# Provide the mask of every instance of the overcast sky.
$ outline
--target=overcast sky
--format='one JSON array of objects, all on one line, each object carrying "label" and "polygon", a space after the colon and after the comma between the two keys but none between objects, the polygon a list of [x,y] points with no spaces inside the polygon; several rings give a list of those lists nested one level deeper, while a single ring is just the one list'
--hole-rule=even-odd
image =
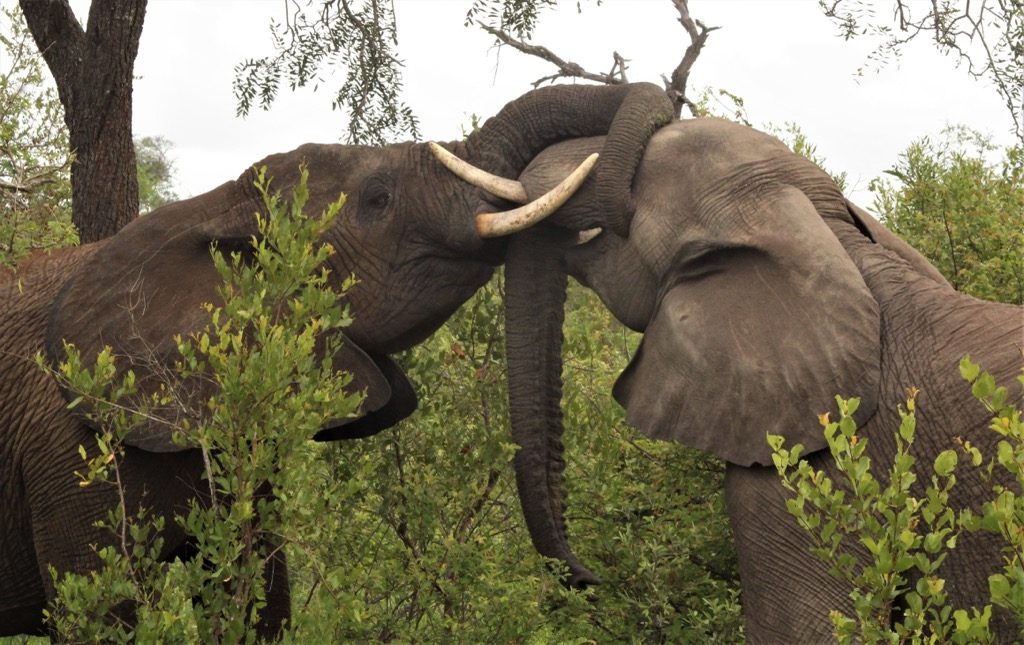
[{"label": "overcast sky", "polygon": [[[832,170],[849,172],[850,194],[864,206],[871,206],[866,183],[894,163],[899,152],[918,136],[938,134],[946,123],[964,123],[995,136],[998,143],[1013,143],[1008,113],[995,91],[987,83],[976,81],[924,41],[907,48],[901,63],[859,78],[854,75],[874,45],[869,41],[844,42],[813,0],[691,0],[691,15],[721,29],[712,33],[690,77],[692,87],[723,88],[743,98],[753,124],[797,122]],[[236,117],[231,85],[234,67],[244,59],[270,53],[269,20],[283,18],[285,0],[150,0],[136,66],[134,117],[136,135],[161,135],[173,141],[180,196],[198,194],[239,175],[247,166],[269,154],[289,150],[307,141],[336,142],[344,136],[345,116],[331,110],[331,91],[342,79],[328,76],[321,92],[284,92],[269,112],[255,111],[244,119]],[[530,82],[552,72],[550,65],[507,48],[495,49],[491,36],[462,24],[472,0],[395,0],[400,57],[406,63],[404,99],[419,117],[424,139],[456,139],[472,113],[486,118],[531,87]],[[582,14],[576,14],[576,1],[562,0],[560,10],[544,13],[534,41],[593,71],[610,69],[613,49],[630,60],[629,80],[658,82],[677,65],[688,42],[670,0],[606,0],[601,7],[591,0],[582,0]],[[82,21],[86,16],[84,1],[73,3]],[[888,18],[886,3],[881,3],[879,15]]]}]

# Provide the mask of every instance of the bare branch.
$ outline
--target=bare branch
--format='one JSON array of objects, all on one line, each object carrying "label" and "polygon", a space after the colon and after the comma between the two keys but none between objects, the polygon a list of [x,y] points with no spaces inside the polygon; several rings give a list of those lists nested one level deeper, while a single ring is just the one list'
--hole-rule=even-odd
[{"label": "bare branch", "polygon": [[624,59],[615,52],[612,70],[606,74],[589,72],[576,63],[562,59],[549,49],[542,46],[532,45],[514,38],[504,31],[490,26],[482,22],[476,21],[480,27],[497,38],[504,43],[528,55],[538,57],[555,65],[558,69],[557,73],[539,79],[532,84],[535,89],[544,83],[562,78],[580,78],[610,85],[621,84],[628,82],[625,75],[626,68]]},{"label": "bare branch", "polygon": [[672,73],[671,79],[663,79],[666,90],[675,105],[676,118],[680,118],[683,105],[687,106],[693,116],[698,116],[698,112],[695,106],[686,96],[686,88],[690,72],[707,40],[708,34],[720,27],[707,27],[699,20],[694,20],[690,15],[688,8],[688,0],[671,0],[679,13],[679,21],[687,33],[691,41],[684,53],[682,60]]}]

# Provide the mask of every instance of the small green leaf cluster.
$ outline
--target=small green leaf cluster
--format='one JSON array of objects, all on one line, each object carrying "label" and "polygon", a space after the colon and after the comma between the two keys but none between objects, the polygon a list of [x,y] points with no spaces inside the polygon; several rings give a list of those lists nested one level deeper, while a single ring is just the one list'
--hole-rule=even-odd
[{"label": "small green leaf cluster", "polygon": [[[802,445],[785,448],[782,436],[768,435],[774,462],[784,485],[793,495],[786,508],[813,539],[813,553],[830,567],[830,573],[850,584],[854,613],[851,617],[835,609],[830,617],[841,642],[911,642],[970,643],[992,641],[989,626],[993,606],[955,608],[947,604],[945,583],[938,570],[964,531],[989,531],[1001,535],[1006,543],[1004,572],[989,577],[991,603],[1007,608],[1024,625],[1024,567],[1019,556],[1024,545],[1024,502],[1013,493],[1024,481],[1021,474],[1024,457],[1024,428],[1017,408],[1007,403],[1007,391],[965,357],[960,366],[962,376],[972,384],[972,393],[993,415],[991,428],[1006,438],[999,442],[997,458],[986,465],[980,449],[960,437],[956,446],[942,451],[933,459],[929,483],[918,482],[912,449],[916,428],[915,401],[917,390],[910,388],[895,437],[892,463],[883,479],[876,478],[867,438],[858,435],[853,416],[860,400],[836,397],[840,419],[833,423],[826,414],[820,417],[829,449],[828,454],[801,459]],[[956,482],[954,471],[962,454],[992,485],[993,500],[982,504],[980,513],[950,506],[950,493]],[[997,465],[1013,475],[1014,489],[998,482],[1006,479],[992,476]]]},{"label": "small green leaf cluster", "polygon": [[[994,415],[989,427],[1001,437],[997,444],[995,457],[984,465],[983,477],[992,484],[993,499],[983,504],[979,513],[965,512],[964,523],[969,530],[982,530],[999,535],[1003,539],[1004,571],[989,576],[989,590],[993,604],[1007,609],[1020,624],[1024,625],[1024,497],[1020,493],[1024,479],[1024,421],[1018,408],[1008,402],[1008,388],[996,384],[992,376],[965,357],[960,364],[961,376],[971,384],[972,394]],[[997,467],[1013,475],[1013,487],[1000,483],[992,476]],[[1017,378],[1024,387],[1024,373]]]},{"label": "small green leaf cluster", "polygon": [[[319,535],[318,517],[327,512],[331,485],[316,479],[305,465],[317,458],[308,440],[328,419],[345,418],[356,411],[362,395],[344,393],[351,376],[335,370],[331,359],[341,340],[340,330],[350,322],[324,264],[334,249],[316,241],[331,224],[343,201],[334,202],[318,219],[304,216],[307,172],[305,168],[288,204],[267,191],[268,181],[260,172],[257,184],[269,215],[257,216],[259,234],[251,240],[251,248],[226,255],[214,248],[213,261],[225,282],[219,293],[223,303],[205,305],[211,319],[206,328],[176,339],[180,353],[163,386],[140,396],[132,370],[120,375],[110,348],[100,353],[93,367],[86,368],[72,347],[59,370],[60,381],[79,396],[101,431],[96,450],[82,446],[86,467],[80,475],[82,486],[114,486],[121,500],[104,521],[113,542],[97,549],[104,568],[87,575],[54,575],[59,594],[49,613],[57,632],[68,640],[193,640],[196,633],[213,642],[252,642],[256,636],[253,625],[268,601],[264,594],[265,567],[285,544],[305,545]],[[197,406],[202,412],[177,423],[175,439],[201,451],[205,482],[185,512],[170,519],[151,515],[144,506],[129,509],[119,469],[125,436],[143,419],[170,405]],[[162,562],[162,529],[172,520],[191,539],[197,555],[172,567]],[[211,379],[217,384],[199,403],[182,399],[186,384]],[[197,601],[189,611],[188,598]]]},{"label": "small green leaf cluster", "polygon": [[[782,436],[769,435],[769,443],[774,451],[773,460],[786,488],[795,495],[787,501],[787,509],[814,539],[813,553],[830,566],[830,573],[852,583],[855,618],[832,613],[837,636],[842,640],[888,641],[926,633],[945,639],[949,614],[945,605],[944,580],[935,573],[945,558],[944,548],[954,548],[958,532],[955,515],[948,505],[949,491],[956,482],[952,472],[958,457],[953,450],[944,451],[936,458],[930,484],[920,499],[910,492],[918,477],[913,469],[916,460],[910,453],[916,426],[914,408],[916,392],[911,391],[900,414],[901,422],[895,437],[895,452],[886,483],[880,482],[872,472],[867,439],[857,435],[853,417],[860,400],[837,398],[840,420],[832,423],[825,414],[821,419],[830,452],[843,479],[837,482],[799,456],[803,446],[784,449]],[[898,598],[906,604],[901,623],[889,625]]]},{"label": "small green leaf cluster", "polygon": [[346,141],[353,144],[382,145],[409,137],[419,138],[419,123],[410,107],[400,100],[403,85],[402,62],[396,55],[397,31],[393,5],[374,1],[345,3],[343,11],[320,6],[309,13],[300,5],[289,9],[289,18],[285,23],[271,22],[272,41],[275,52],[272,56],[248,59],[236,66],[233,87],[239,116],[247,115],[255,104],[266,111],[272,105],[283,82],[287,82],[292,90],[312,84],[316,90],[322,81],[320,75],[323,68],[343,69],[344,81],[334,94],[332,108],[348,113]]}]

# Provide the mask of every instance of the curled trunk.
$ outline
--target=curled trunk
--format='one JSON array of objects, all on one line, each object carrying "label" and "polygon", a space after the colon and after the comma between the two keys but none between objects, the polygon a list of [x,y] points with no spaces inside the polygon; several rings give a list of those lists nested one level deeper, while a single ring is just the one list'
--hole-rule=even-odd
[{"label": "curled trunk", "polygon": [[[518,488],[531,539],[541,554],[564,561],[568,570],[568,583],[577,588],[598,582],[597,578],[576,559],[568,545],[564,516],[561,398],[561,345],[566,279],[562,258],[565,248],[576,240],[576,232],[543,224],[514,235],[510,243],[506,260],[506,338],[513,440],[521,446],[515,460]],[[593,204],[594,221],[580,223],[581,228],[607,227],[617,231],[627,231],[632,217],[631,181],[647,143],[655,131],[674,117],[673,106],[664,91],[650,83],[618,86],[554,86],[530,92],[507,106],[468,138],[463,149],[471,163],[493,174],[514,180],[539,152],[557,142],[573,138],[609,135],[588,185],[602,187],[571,198]]]}]

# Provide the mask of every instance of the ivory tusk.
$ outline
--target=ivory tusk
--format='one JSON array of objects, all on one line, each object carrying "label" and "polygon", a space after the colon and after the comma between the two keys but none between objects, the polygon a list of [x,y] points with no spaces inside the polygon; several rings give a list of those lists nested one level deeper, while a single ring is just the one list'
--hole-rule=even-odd
[{"label": "ivory tusk", "polygon": [[498,237],[517,232],[536,224],[555,211],[571,197],[584,181],[596,162],[599,154],[593,153],[559,184],[550,191],[534,201],[512,210],[494,213],[482,213],[476,216],[476,229],[479,236],[483,238]]},{"label": "ivory tusk", "polygon": [[427,142],[429,149],[440,162],[454,174],[472,185],[485,190],[493,195],[522,205],[529,201],[525,188],[520,182],[491,174],[472,165],[454,155],[434,142]]}]

